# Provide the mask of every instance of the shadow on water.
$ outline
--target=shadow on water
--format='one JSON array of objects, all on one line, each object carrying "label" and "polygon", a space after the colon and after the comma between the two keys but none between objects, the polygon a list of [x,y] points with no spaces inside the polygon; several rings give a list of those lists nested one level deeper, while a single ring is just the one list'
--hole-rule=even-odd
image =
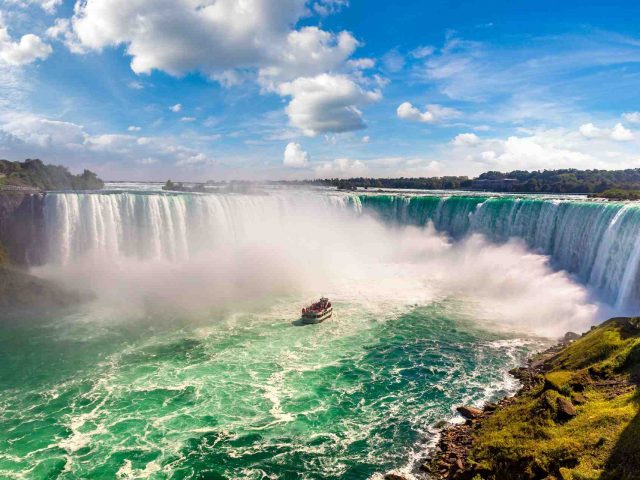
[{"label": "shadow on water", "polygon": [[298,327],[300,327],[309,326],[313,324],[308,324],[304,322],[302,318],[300,318],[291,322],[291,325]]}]

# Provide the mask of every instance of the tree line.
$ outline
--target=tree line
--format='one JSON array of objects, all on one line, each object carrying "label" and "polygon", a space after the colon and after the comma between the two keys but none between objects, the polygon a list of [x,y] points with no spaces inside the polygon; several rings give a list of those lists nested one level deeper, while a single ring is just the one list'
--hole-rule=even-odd
[{"label": "tree line", "polygon": [[[473,189],[479,190],[486,189],[502,192],[559,193],[578,193],[591,194],[613,189],[626,190],[640,190],[640,168],[620,170],[589,170],[567,169],[531,171],[519,170],[508,172],[488,171],[472,179],[465,176],[455,176],[408,178],[369,178],[361,177],[345,179],[332,178],[308,181],[308,183],[345,189],[354,188],[379,188],[416,189],[426,190]],[[507,179],[509,182],[499,182]]]},{"label": "tree line", "polygon": [[43,190],[92,190],[104,188],[104,183],[94,172],[85,169],[82,174],[74,175],[65,167],[60,165],[48,165],[37,159],[29,159],[23,162],[0,160],[0,186],[5,185],[23,187],[31,187]]}]

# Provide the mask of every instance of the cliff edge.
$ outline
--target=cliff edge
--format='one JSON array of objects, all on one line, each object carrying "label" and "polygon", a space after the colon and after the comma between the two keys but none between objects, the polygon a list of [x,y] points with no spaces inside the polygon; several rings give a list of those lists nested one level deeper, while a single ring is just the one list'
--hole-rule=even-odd
[{"label": "cliff edge", "polygon": [[640,377],[640,318],[612,318],[573,341],[550,350],[531,360],[528,366],[512,372],[523,382],[523,389],[514,397],[505,399],[496,405],[489,405],[483,410],[458,410],[468,419],[464,425],[454,425],[444,430],[434,456],[422,468],[432,478],[487,480],[515,479],[582,480],[628,480],[640,478],[640,395],[638,388]]}]

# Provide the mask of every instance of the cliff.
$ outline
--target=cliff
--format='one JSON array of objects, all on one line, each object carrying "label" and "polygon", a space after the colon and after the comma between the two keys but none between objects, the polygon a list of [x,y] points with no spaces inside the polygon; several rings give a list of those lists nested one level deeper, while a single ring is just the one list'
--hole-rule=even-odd
[{"label": "cliff", "polygon": [[534,360],[526,367],[512,372],[523,381],[523,389],[513,398],[504,400],[498,405],[490,405],[483,411],[461,411],[468,419],[465,425],[451,427],[445,430],[435,455],[423,468],[434,478],[452,478],[482,480],[518,479],[579,480],[628,480],[640,478],[640,395],[637,388],[640,376],[640,318],[614,318],[597,327],[566,346],[552,350]]},{"label": "cliff", "polygon": [[35,194],[16,192],[0,192],[0,248],[4,251],[7,262],[16,265],[33,265],[41,263],[45,254],[44,223],[43,211],[44,203],[44,194]]},{"label": "cliff", "polygon": [[22,315],[26,312],[32,312],[62,308],[74,305],[89,300],[85,296],[67,290],[51,282],[32,276],[25,272],[0,265],[0,319],[17,314]]}]

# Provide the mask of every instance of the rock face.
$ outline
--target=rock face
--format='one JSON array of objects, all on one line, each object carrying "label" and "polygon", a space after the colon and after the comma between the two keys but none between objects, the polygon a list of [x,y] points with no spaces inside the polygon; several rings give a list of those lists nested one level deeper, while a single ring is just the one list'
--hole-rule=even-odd
[{"label": "rock face", "polygon": [[37,265],[43,263],[45,252],[44,217],[44,194],[35,194],[16,192],[0,192],[0,245],[5,252],[8,262],[18,266]]},{"label": "rock face", "polygon": [[563,343],[570,343],[582,337],[578,334],[574,332],[567,332],[564,336],[562,340]]},{"label": "rock face", "polygon": [[575,407],[571,402],[571,401],[563,397],[557,397],[557,403],[558,413],[560,417],[565,418],[571,418],[577,415],[577,411]]},{"label": "rock face", "polygon": [[26,311],[44,310],[68,307],[89,300],[81,295],[69,291],[51,282],[33,276],[21,271],[12,268],[0,267],[0,317],[9,316]]},{"label": "rock face", "polygon": [[466,406],[460,406],[456,409],[464,418],[472,420],[481,417],[483,413],[483,410],[477,408]]}]

